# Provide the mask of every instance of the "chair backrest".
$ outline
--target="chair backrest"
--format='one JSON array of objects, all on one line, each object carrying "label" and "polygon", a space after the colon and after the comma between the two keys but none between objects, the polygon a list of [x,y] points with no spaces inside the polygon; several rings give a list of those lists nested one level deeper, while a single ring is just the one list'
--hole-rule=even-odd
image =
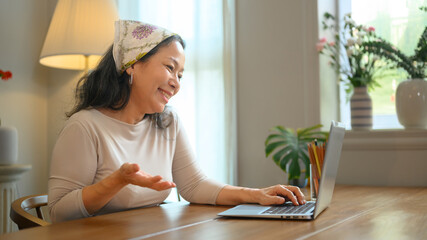
[{"label": "chair backrest", "polygon": [[[10,219],[17,224],[19,229],[23,229],[28,228],[39,226],[46,226],[51,224],[44,220],[43,214],[41,208],[42,207],[47,205],[48,201],[47,195],[31,195],[24,197],[20,198],[12,202],[10,212]],[[37,217],[36,217],[26,211],[32,210],[30,209],[35,209],[36,213],[37,213]]]}]

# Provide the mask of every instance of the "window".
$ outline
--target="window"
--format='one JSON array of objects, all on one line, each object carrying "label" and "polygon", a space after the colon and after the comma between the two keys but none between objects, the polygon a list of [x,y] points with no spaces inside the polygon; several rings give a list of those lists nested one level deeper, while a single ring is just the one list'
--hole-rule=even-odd
[{"label": "window", "polygon": [[[412,55],[427,22],[427,14],[418,8],[427,5],[427,0],[394,0],[391,2],[387,0],[353,0],[351,3],[351,10],[343,13],[352,12],[352,17],[356,23],[375,27],[376,33],[396,46],[407,55]],[[395,92],[398,84],[407,78],[406,73],[402,70],[395,70],[388,72],[391,74],[377,79],[380,86],[369,91],[373,104],[373,129],[385,129],[402,128],[396,116],[395,103]],[[341,85],[341,118],[343,122],[350,122],[349,102],[346,98],[345,91]]]}]

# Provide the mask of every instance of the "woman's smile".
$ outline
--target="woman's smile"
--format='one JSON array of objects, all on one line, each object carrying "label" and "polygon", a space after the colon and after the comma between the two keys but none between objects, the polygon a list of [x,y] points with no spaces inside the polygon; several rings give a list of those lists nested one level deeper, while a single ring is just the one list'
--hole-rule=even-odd
[{"label": "woman's smile", "polygon": [[173,95],[174,94],[163,89],[159,88],[160,93],[161,93],[163,98],[166,102],[167,104],[169,100]]}]

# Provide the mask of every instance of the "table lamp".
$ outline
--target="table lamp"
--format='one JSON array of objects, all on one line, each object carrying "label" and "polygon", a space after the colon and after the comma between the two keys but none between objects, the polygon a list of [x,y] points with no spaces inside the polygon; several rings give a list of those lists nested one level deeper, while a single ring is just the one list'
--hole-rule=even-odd
[{"label": "table lamp", "polygon": [[118,18],[117,8],[114,0],[59,0],[56,6],[49,28],[40,56],[40,63],[46,66],[57,68],[76,70],[85,70],[85,74],[90,69],[95,67],[102,56],[108,49],[108,47],[112,45],[114,37],[114,23]]}]

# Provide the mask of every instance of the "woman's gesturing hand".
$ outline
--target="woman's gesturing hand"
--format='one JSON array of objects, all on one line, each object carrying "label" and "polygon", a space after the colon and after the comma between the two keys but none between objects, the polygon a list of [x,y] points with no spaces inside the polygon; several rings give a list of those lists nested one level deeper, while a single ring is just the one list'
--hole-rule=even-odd
[{"label": "woman's gesturing hand", "polygon": [[175,187],[174,182],[163,181],[161,176],[153,176],[141,170],[137,163],[124,163],[117,171],[95,184],[84,187],[82,191],[82,198],[86,209],[89,214],[93,214],[94,213],[103,207],[124,187],[128,184],[132,184],[148,188],[159,191]]},{"label": "woman's gesturing hand", "polygon": [[160,191],[175,187],[175,183],[168,181],[164,181],[162,177],[158,175],[157,176],[153,176],[147,173],[140,169],[139,165],[135,163],[124,163],[120,168],[119,172],[125,182],[131,184],[149,188],[155,190]]}]

